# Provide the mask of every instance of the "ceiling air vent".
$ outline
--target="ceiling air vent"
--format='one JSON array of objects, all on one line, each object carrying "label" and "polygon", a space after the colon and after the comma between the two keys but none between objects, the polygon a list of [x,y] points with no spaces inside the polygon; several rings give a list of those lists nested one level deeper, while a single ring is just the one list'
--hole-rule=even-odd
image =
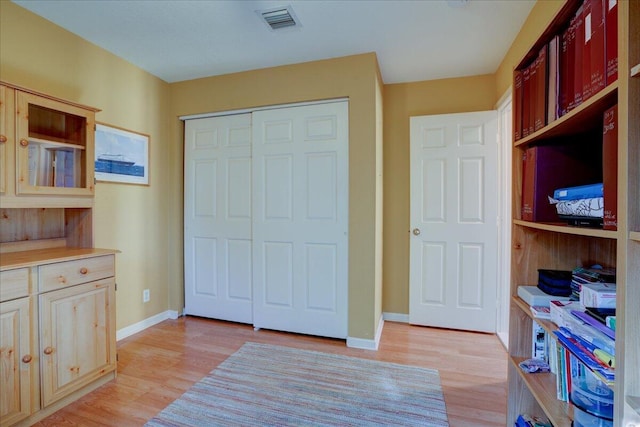
[{"label": "ceiling air vent", "polygon": [[287,6],[257,12],[270,28],[275,31],[281,29],[301,26],[291,7]]}]

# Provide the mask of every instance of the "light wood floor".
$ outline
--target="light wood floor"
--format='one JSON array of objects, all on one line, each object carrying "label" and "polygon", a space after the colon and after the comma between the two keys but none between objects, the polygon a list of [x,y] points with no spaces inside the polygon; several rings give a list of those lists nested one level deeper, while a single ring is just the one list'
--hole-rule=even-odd
[{"label": "light wood floor", "polygon": [[440,376],[451,427],[466,426],[505,426],[506,414],[506,387],[507,354],[495,335],[427,328],[392,322],[385,322],[378,352],[345,347],[345,341],[262,330],[255,332],[251,326],[185,316],[177,320],[168,320],[118,342],[118,374],[116,379],[40,422],[36,426],[141,426],[248,341],[267,343],[438,369]]}]

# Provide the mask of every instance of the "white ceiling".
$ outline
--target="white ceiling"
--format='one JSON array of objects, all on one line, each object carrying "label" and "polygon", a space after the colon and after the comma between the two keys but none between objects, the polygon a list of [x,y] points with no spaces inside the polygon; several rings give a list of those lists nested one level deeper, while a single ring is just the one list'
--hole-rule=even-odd
[{"label": "white ceiling", "polygon": [[[168,82],[173,82],[275,66],[370,52],[376,52],[384,83],[396,83],[494,73],[534,4],[536,0],[373,0],[195,0],[13,0],[18,4]],[[302,26],[278,31],[271,31],[255,11],[290,5]]]}]

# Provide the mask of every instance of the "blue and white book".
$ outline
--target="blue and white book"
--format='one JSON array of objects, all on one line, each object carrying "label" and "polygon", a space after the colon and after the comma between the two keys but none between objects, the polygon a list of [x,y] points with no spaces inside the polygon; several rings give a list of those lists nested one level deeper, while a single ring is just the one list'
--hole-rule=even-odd
[{"label": "blue and white book", "polygon": [[603,197],[603,183],[592,184],[556,189],[554,192],[553,198],[560,201],[598,198]]}]

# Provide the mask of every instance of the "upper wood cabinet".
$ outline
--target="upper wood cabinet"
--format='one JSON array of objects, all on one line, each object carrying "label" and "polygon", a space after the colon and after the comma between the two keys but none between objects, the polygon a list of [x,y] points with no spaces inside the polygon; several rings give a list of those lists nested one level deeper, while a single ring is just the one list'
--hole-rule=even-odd
[{"label": "upper wood cabinet", "polygon": [[94,190],[93,145],[95,118],[93,111],[31,94],[18,91],[16,96],[17,104],[17,175],[16,194],[92,195]]},{"label": "upper wood cabinet", "polygon": [[34,92],[30,90],[2,83],[0,87],[0,141],[0,163],[2,167],[0,174],[0,193],[3,207],[92,207],[94,191],[94,142],[96,109]]}]

